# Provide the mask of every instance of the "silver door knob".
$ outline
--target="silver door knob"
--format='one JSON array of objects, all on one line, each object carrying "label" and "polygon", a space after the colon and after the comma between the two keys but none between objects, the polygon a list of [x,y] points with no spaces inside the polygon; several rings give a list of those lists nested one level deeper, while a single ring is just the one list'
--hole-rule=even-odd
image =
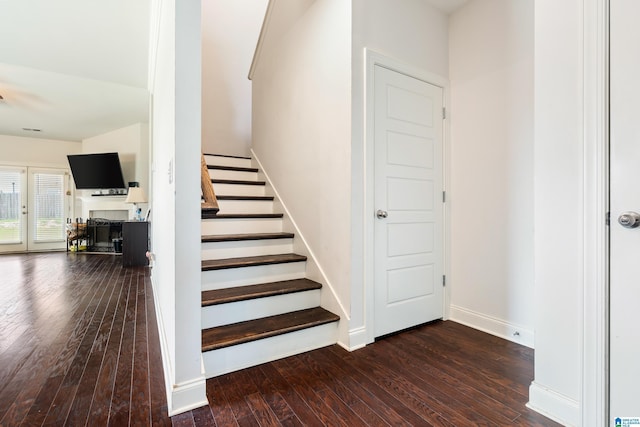
[{"label": "silver door knob", "polygon": [[640,214],[632,211],[627,211],[629,212],[624,212],[619,216],[618,220],[619,224],[626,228],[630,228],[631,229],[636,228],[640,226]]},{"label": "silver door knob", "polygon": [[377,210],[376,215],[378,219],[383,219],[387,218],[388,214],[386,211],[382,210]]}]

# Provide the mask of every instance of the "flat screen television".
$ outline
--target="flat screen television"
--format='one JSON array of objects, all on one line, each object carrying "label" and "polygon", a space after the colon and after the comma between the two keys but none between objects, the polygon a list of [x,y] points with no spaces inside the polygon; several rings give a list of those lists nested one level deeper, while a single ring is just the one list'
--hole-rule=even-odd
[{"label": "flat screen television", "polygon": [[78,189],[126,189],[118,154],[114,152],[112,153],[102,153],[92,154],[70,155],[67,156],[76,187]]}]

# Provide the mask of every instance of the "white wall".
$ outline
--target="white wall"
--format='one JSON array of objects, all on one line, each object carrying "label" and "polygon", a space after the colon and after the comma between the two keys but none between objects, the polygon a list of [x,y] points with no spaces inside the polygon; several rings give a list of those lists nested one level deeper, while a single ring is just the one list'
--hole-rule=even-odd
[{"label": "white wall", "polygon": [[371,186],[367,186],[366,166],[365,121],[365,62],[364,51],[366,47],[416,69],[445,78],[448,74],[448,29],[447,16],[424,1],[414,0],[389,1],[385,0],[354,0],[352,18],[352,106],[351,168],[350,179],[353,190],[351,196],[351,269],[352,273],[350,291],[352,298],[351,303],[350,348],[356,348],[365,344],[368,340],[365,317],[367,309],[365,301],[373,290],[372,277],[367,276],[365,258],[370,255],[370,235],[364,227],[366,216],[374,214],[365,208],[365,194],[371,200],[373,195]]},{"label": "white wall", "polygon": [[201,365],[200,292],[200,150],[200,93],[200,16],[201,6],[199,0],[162,0],[154,4],[154,8],[151,65],[151,86],[153,98],[152,139],[152,198],[151,235],[154,257],[152,276],[161,344],[169,414],[173,415],[206,404],[206,385]]},{"label": "white wall", "polygon": [[[530,389],[530,405],[570,425],[580,425],[579,404],[581,397],[581,382],[583,317],[583,260],[585,247],[583,239],[584,211],[584,195],[583,80],[583,16],[582,1],[560,2],[549,0],[535,0],[535,143],[534,156],[535,198],[535,350],[535,379]],[[592,425],[587,419],[584,425]]]},{"label": "white wall", "polygon": [[473,0],[450,16],[449,37],[451,100],[449,112],[451,135],[451,179],[448,204],[451,214],[451,256],[450,261],[451,319],[532,347],[534,326],[534,258],[533,227],[534,223],[533,170],[533,43],[534,39],[533,0]]},{"label": "white wall", "polygon": [[[269,30],[253,80],[253,144],[254,150],[315,256],[344,307],[348,307],[350,302],[350,171],[351,15],[351,4],[342,0],[295,1],[296,3],[277,1],[271,20]],[[349,322],[343,319],[343,326]]]},{"label": "white wall", "polygon": [[268,1],[264,0],[208,0],[202,2],[202,145],[203,152],[234,155],[248,156],[251,144],[251,83],[247,77]]},{"label": "white wall", "polygon": [[78,142],[12,136],[4,135],[0,135],[0,164],[9,165],[35,166],[69,168],[69,164],[66,156],[69,154],[77,154],[82,152],[82,145]]}]

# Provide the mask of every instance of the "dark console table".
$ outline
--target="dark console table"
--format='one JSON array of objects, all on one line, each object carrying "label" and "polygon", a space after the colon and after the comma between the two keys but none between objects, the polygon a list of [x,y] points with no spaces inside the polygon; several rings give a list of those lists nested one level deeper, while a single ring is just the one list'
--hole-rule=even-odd
[{"label": "dark console table", "polygon": [[124,221],[122,228],[123,247],[122,249],[123,267],[137,266],[148,266],[148,260],[145,253],[148,251],[149,231],[149,222],[145,221]]}]

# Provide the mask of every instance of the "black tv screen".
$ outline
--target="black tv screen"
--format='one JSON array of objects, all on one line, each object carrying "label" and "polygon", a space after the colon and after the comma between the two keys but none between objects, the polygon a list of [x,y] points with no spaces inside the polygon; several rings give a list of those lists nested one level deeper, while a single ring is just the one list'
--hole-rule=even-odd
[{"label": "black tv screen", "polygon": [[118,153],[112,153],[85,154],[77,155],[67,155],[71,170],[77,189],[120,189],[125,188],[123,176]]}]

